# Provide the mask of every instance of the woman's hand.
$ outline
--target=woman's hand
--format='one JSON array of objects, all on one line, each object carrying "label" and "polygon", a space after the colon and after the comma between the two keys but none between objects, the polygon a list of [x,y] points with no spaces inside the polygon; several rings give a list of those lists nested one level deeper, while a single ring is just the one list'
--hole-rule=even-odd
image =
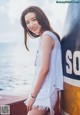
[{"label": "woman's hand", "polygon": [[34,103],[36,98],[29,97],[27,104],[27,112],[29,112],[32,108],[33,103]]}]

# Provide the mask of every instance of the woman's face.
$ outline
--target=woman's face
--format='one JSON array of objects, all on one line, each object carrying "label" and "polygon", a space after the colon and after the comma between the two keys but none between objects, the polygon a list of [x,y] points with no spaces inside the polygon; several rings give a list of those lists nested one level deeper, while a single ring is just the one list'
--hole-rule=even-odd
[{"label": "woman's face", "polygon": [[42,34],[41,31],[41,25],[39,25],[38,21],[37,21],[35,13],[31,12],[25,15],[25,20],[27,28],[32,32],[37,35],[41,35]]}]

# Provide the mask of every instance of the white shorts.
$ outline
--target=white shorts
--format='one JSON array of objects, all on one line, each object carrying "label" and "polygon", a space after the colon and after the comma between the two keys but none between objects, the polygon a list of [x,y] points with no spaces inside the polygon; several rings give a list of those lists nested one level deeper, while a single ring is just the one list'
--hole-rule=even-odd
[{"label": "white shorts", "polygon": [[[50,97],[43,99],[36,99],[32,107],[32,108],[36,108],[37,107],[40,111],[40,109],[43,110],[50,110],[50,115],[54,115],[54,108],[56,104],[58,97],[58,92],[56,88],[51,95]],[[25,103],[27,106],[27,101],[29,100],[26,100]]]}]

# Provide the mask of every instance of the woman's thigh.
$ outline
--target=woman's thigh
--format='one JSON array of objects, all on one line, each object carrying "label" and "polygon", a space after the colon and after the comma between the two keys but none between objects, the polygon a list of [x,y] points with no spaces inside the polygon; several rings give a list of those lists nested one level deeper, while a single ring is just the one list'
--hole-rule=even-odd
[{"label": "woman's thigh", "polygon": [[47,115],[47,111],[36,108],[32,109],[31,111],[29,111],[27,115]]}]

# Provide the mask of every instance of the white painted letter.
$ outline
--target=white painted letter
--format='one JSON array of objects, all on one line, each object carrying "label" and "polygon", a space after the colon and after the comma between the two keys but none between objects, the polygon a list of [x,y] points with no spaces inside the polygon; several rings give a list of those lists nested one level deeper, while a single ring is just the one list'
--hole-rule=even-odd
[{"label": "white painted letter", "polygon": [[66,66],[66,72],[70,74],[72,74],[72,64],[70,60],[71,58],[72,60],[72,54],[70,50],[67,50],[66,55],[66,61],[67,65]]}]

